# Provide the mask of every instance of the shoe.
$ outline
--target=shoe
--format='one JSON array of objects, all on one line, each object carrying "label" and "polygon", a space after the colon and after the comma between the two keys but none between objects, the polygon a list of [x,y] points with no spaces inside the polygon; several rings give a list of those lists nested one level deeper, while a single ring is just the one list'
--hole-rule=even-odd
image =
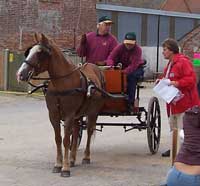
[{"label": "shoe", "polygon": [[133,105],[129,103],[127,106],[128,107],[128,111],[131,115],[132,114],[134,113],[133,109]]},{"label": "shoe", "polygon": [[170,157],[170,150],[165,151],[163,154],[162,152],[162,157]]},{"label": "shoe", "polygon": [[164,182],[159,185],[160,186],[167,186],[167,184],[168,183]]}]

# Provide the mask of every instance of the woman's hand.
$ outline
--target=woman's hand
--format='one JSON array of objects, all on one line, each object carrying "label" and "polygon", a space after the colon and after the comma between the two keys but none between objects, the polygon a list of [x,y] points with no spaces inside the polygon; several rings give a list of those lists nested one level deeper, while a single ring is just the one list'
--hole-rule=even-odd
[{"label": "woman's hand", "polygon": [[155,85],[159,83],[160,81],[160,79],[156,79],[155,84]]},{"label": "woman's hand", "polygon": [[172,81],[171,80],[170,85],[172,85],[176,87],[178,87],[178,82],[176,81]]}]

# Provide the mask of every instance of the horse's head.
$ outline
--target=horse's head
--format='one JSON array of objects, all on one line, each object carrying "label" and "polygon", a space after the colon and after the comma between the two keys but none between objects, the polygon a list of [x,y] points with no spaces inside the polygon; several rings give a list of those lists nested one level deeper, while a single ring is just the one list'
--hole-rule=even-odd
[{"label": "horse's head", "polygon": [[31,77],[33,75],[37,75],[47,70],[48,70],[48,62],[50,61],[51,55],[51,48],[49,42],[49,40],[42,34],[35,34],[35,38],[36,42],[33,46],[28,48],[25,52],[25,59],[22,64],[20,68],[18,70],[16,75],[18,81],[28,81]]}]

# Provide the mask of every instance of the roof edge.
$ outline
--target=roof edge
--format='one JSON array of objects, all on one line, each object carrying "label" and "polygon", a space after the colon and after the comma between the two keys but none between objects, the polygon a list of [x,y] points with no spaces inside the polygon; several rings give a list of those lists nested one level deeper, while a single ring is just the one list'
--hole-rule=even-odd
[{"label": "roof edge", "polygon": [[122,6],[106,4],[102,4],[97,3],[96,5],[96,9],[99,10],[115,11],[122,12],[129,12],[147,14],[157,15],[164,16],[176,17],[191,18],[196,19],[200,19],[200,14],[188,13],[176,12],[172,11],[168,11],[153,9],[140,8],[134,7]]},{"label": "roof edge", "polygon": [[[176,41],[181,42],[182,42],[182,40],[186,37],[188,36],[186,35],[188,35],[192,32],[196,30],[196,29],[200,27],[200,24],[198,25],[188,32],[183,35],[183,36]],[[190,36],[192,37],[187,38],[186,38],[185,42],[186,41],[195,36],[197,34]]]}]

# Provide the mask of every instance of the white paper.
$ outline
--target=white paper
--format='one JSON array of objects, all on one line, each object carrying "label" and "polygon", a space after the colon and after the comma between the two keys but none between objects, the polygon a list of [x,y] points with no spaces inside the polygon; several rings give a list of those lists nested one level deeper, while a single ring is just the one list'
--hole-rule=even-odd
[{"label": "white paper", "polygon": [[163,79],[161,80],[160,80],[158,84],[153,88],[154,92],[159,96],[166,102],[169,103],[178,95],[179,91],[177,88],[172,85],[169,85],[170,81],[169,79]]}]

